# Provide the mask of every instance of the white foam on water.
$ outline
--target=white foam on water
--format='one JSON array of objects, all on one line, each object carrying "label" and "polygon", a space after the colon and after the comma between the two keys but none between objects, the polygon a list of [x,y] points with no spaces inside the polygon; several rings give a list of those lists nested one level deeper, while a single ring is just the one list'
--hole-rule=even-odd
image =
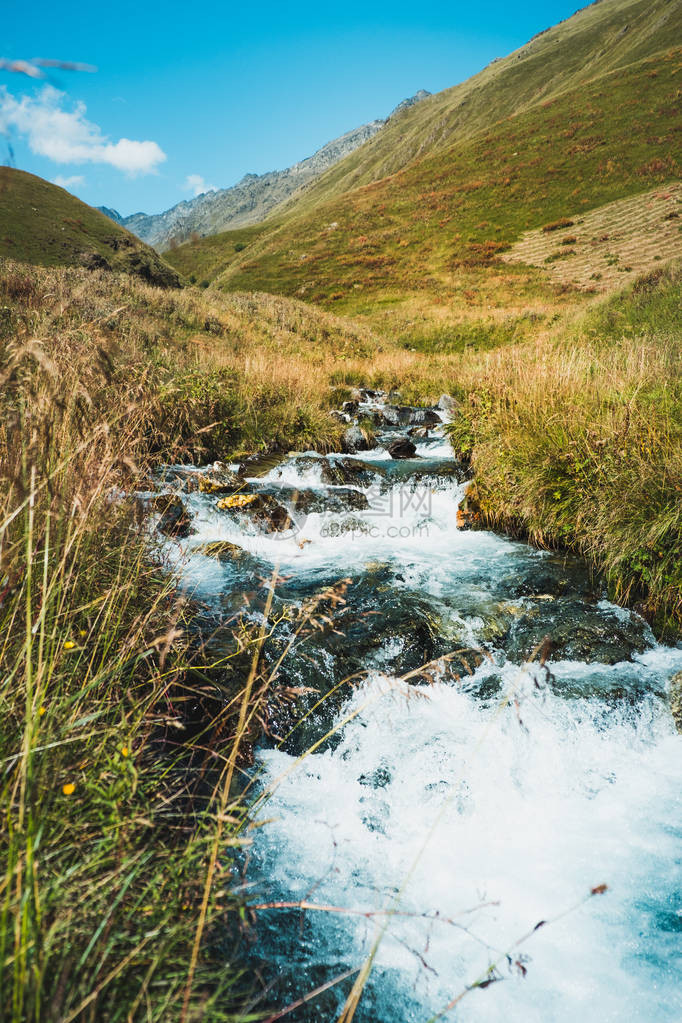
[{"label": "white foam on water", "polygon": [[[408,1018],[395,1010],[401,999],[423,1006],[422,1021],[443,1007],[509,948],[513,959],[527,955],[525,980],[501,958],[501,982],[467,994],[454,1018],[469,1021],[679,1021],[682,1017],[682,966],[679,935],[658,927],[655,918],[682,912],[682,794],[682,743],[659,704],[651,698],[636,708],[608,708],[597,700],[566,700],[536,687],[520,670],[507,667],[503,679],[520,703],[485,704],[449,685],[438,685],[416,693],[375,678],[354,696],[344,714],[368,704],[346,728],[336,750],[310,756],[298,765],[282,751],[262,752],[265,786],[289,770],[263,810],[271,823],[257,835],[256,853],[271,896],[372,911],[396,905],[401,913],[438,914],[468,929],[418,918],[394,917],[380,945],[375,966],[382,978],[380,1021]],[[350,939],[349,965],[360,964],[377,934],[377,922],[350,916],[333,920],[314,912],[310,917],[319,963],[333,963],[340,919]],[[551,923],[603,882],[610,890]],[[517,949],[514,944],[541,920],[551,921]],[[462,912],[488,901],[497,904],[469,913]],[[574,673],[592,669],[574,664]]]},{"label": "white foam on water", "polygon": [[[557,683],[551,686],[505,661],[502,650],[463,683],[416,689],[376,676],[357,691],[337,719],[358,712],[343,729],[340,745],[297,762],[280,750],[259,753],[260,790],[274,789],[260,816],[272,822],[255,831],[250,881],[270,899],[302,899],[368,912],[398,907],[380,944],[372,978],[372,1023],[424,1023],[499,960],[500,982],[468,993],[448,1019],[477,1023],[681,1023],[682,1014],[682,742],[660,697],[672,673],[682,668],[682,650],[655,646],[628,662],[611,666],[562,661],[549,665]],[[165,543],[163,550],[188,589],[210,595],[228,587],[232,568],[196,552],[203,543],[226,539],[299,580],[360,575],[370,562],[390,562],[397,585],[437,599],[469,588],[484,601],[497,582],[544,555],[490,533],[458,531],[455,516],[466,486],[452,482],[410,498],[409,483],[367,489],[369,510],[309,514],[296,533],[264,535],[216,509],[216,498],[196,493],[186,497],[196,531],[189,539]],[[385,916],[330,915],[307,913],[306,940],[310,963],[329,968],[329,977],[363,961]],[[270,471],[265,481],[303,488],[320,485],[320,466],[299,467],[293,459]],[[604,679],[608,689],[641,694],[636,700],[577,697],[583,682],[596,693]],[[472,646],[485,621],[477,615],[451,613]],[[476,683],[496,673],[507,698],[480,699]],[[448,457],[450,445],[440,439],[417,447],[428,457]],[[333,525],[350,516],[366,528],[335,530]],[[386,461],[384,449],[358,455],[360,461]],[[506,963],[505,951],[522,960],[528,976]],[[518,948],[514,944],[541,920],[549,921]],[[610,891],[583,901],[593,886],[604,883]],[[305,1019],[320,1020],[313,1002]]]}]

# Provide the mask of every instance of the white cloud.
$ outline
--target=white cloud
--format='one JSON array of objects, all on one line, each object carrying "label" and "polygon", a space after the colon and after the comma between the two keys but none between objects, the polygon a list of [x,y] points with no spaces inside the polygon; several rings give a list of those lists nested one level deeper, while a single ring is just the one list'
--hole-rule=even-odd
[{"label": "white cloud", "polygon": [[52,180],[52,183],[66,189],[85,184],[85,178],[81,175],[66,176],[58,175]]},{"label": "white cloud", "polygon": [[14,130],[26,138],[32,152],[50,159],[59,164],[74,164],[91,163],[106,164],[132,175],[154,172],[159,164],[166,160],[166,155],[155,141],[135,141],[125,138],[113,142],[103,134],[99,126],[86,120],[86,105],[78,100],[70,110],[65,108],[66,95],[51,86],[45,86],[37,95],[18,98],[0,86],[0,131]]},{"label": "white cloud", "polygon": [[192,192],[195,197],[203,193],[214,191],[218,190],[216,186],[207,184],[202,176],[198,174],[189,174],[183,186],[183,190]]}]

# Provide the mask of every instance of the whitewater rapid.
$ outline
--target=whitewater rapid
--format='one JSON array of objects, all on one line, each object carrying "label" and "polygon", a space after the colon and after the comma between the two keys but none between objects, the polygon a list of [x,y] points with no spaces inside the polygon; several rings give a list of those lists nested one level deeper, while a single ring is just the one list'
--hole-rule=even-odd
[{"label": "whitewater rapid", "polygon": [[[285,535],[266,535],[216,511],[214,501],[202,493],[189,496],[195,534],[172,549],[185,586],[215,608],[257,568],[278,571],[287,580],[283,595],[295,604],[312,591],[347,576],[374,591],[375,630],[388,620],[388,632],[366,647],[364,676],[353,683],[319,728],[336,734],[313,754],[271,739],[260,746],[252,772],[256,821],[244,880],[254,904],[279,904],[257,912],[252,957],[269,988],[265,1001],[279,1011],[319,988],[326,989],[284,1018],[311,1022],[337,1019],[354,978],[331,982],[375,957],[355,1019],[364,1023],[427,1023],[462,995],[443,1019],[503,1023],[679,1023],[682,1016],[682,738],[675,733],[665,698],[670,676],[682,668],[682,648],[660,646],[639,620],[595,594],[584,576],[557,558],[487,532],[458,530],[456,513],[467,483],[439,472],[451,451],[439,430],[418,442],[418,485],[386,455],[391,432],[359,460],[386,473],[377,481],[354,487],[369,495],[368,508],[353,511],[353,528],[333,529],[345,516],[324,510],[309,513]],[[453,674],[442,659],[429,680],[401,681],[411,630],[390,630],[403,601],[419,600],[438,608],[439,627],[454,649],[481,650],[480,660]],[[640,646],[612,664],[557,653],[542,667],[522,625],[555,619],[570,639],[585,623],[636,632]],[[344,658],[360,656],[366,633],[318,653],[295,653],[288,676],[324,691],[344,672]],[[332,491],[313,452],[286,460],[257,482],[259,486]],[[254,560],[245,568],[200,554],[203,543],[234,541]],[[300,901],[317,908],[291,908]]]}]

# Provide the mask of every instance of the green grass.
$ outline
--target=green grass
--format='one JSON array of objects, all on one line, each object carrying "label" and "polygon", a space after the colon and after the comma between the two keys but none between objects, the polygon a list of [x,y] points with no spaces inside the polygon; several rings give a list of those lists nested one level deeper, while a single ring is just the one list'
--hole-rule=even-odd
[{"label": "green grass", "polygon": [[178,287],[180,282],[176,272],[152,249],[97,210],[88,206],[63,189],[31,174],[2,166],[0,170],[0,256],[43,266],[67,266],[90,265],[128,273],[161,287]]},{"label": "green grass", "polygon": [[201,238],[170,249],[164,257],[189,283],[201,286],[206,282],[211,282],[225,268],[226,252],[229,258],[248,258],[248,252],[253,243],[267,230],[271,230],[271,224],[261,224],[228,232],[229,240],[222,234]]},{"label": "green grass", "polygon": [[457,324],[450,324],[438,327],[423,327],[402,335],[400,343],[403,348],[422,353],[440,354],[469,353],[485,351],[506,345],[522,342],[532,336],[538,328],[545,320],[545,316],[530,313],[517,317],[510,317],[498,322],[467,320]]}]

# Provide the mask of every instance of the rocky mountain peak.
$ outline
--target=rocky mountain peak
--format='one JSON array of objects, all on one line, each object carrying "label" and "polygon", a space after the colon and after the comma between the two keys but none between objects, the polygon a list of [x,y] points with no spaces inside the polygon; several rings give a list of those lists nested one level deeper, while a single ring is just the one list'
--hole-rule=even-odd
[{"label": "rocky mountain peak", "polygon": [[389,115],[388,120],[408,109],[432,95],[428,90],[421,89],[412,96],[401,101],[393,110]]}]

